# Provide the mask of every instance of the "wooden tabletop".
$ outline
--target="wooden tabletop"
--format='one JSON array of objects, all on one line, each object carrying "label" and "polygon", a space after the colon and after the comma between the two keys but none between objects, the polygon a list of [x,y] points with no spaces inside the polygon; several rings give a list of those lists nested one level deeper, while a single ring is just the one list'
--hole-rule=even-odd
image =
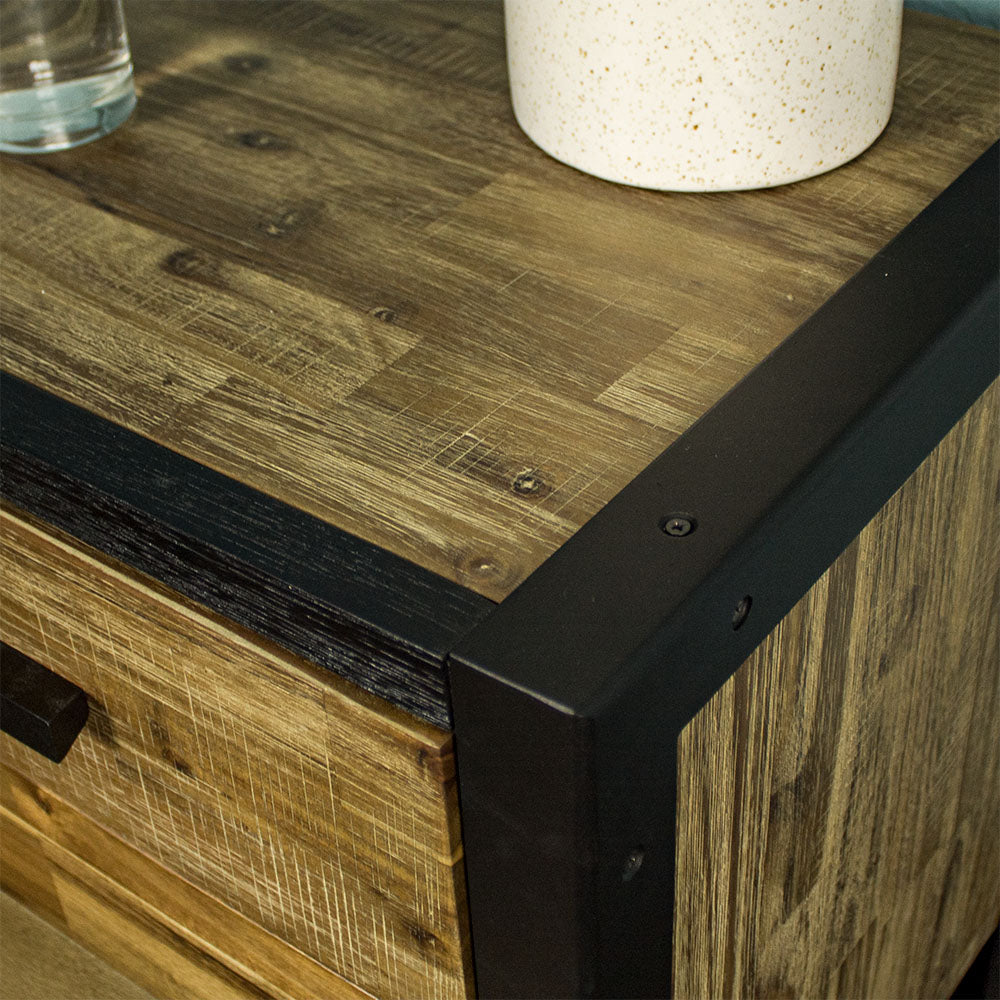
[{"label": "wooden tabletop", "polygon": [[103,141],[65,153],[2,161],[2,346],[4,368],[68,400],[495,600],[506,595],[804,320],[994,141],[1000,131],[996,33],[924,15],[907,14],[895,110],[885,135],[859,159],[822,177],[763,192],[681,196],[614,186],[558,164],[531,144],[512,120],[507,89],[499,3],[273,3],[247,4],[129,0],[127,12],[140,96],[134,119]]}]

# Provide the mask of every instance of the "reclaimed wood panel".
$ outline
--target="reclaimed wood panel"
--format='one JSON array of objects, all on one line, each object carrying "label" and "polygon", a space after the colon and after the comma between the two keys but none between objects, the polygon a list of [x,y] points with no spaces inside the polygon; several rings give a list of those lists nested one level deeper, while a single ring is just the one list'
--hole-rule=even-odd
[{"label": "reclaimed wood panel", "polygon": [[679,739],[677,871],[675,913],[675,995],[680,998],[795,997],[949,997],[1000,916],[1000,859],[996,838],[1000,801],[1000,616],[1000,519],[997,511],[1000,461],[995,439],[1000,383],[995,383],[686,729]]},{"label": "reclaimed wood panel", "polygon": [[[38,894],[54,893],[58,908],[45,913],[49,920],[88,949],[98,948],[109,963],[150,990],[158,983],[157,995],[175,1000],[185,997],[211,997],[215,1000],[241,1000],[265,998],[269,995],[205,953],[201,955],[146,913],[140,898],[126,894],[105,874],[92,869],[81,871],[72,858],[55,851],[31,830],[14,822],[5,810],[0,810],[0,830],[5,844],[4,876],[20,899],[32,906],[37,882],[43,882]],[[50,1000],[69,1000],[53,993]]]},{"label": "reclaimed wood panel", "polygon": [[60,536],[54,537],[12,511],[2,515],[3,639],[85,689],[90,699],[90,720],[66,759],[57,767],[4,734],[0,758],[17,772],[52,792],[162,865],[361,988],[381,997],[466,997],[470,970],[451,737],[281,652],[263,647],[246,635]]},{"label": "reclaimed wood panel", "polygon": [[240,4],[134,2],[128,10],[140,95],[137,113],[124,128],[88,148],[3,164],[2,296],[3,360],[7,369],[157,441],[496,600],[505,596],[816,308],[998,136],[997,34],[931,17],[907,15],[895,115],[881,141],[854,162],[823,177],[764,192],[681,196],[617,187],[558,164],[529,143],[514,123],[506,89],[500,6],[495,3],[260,2],[251,21]]},{"label": "reclaimed wood panel", "polygon": [[[154,1000],[152,995],[40,917],[6,892],[0,892],[0,925],[3,929],[3,946],[0,950],[0,1000],[64,1000],[71,997],[75,1000]],[[44,955],[44,963],[39,962],[39,955]]]},{"label": "reclaimed wood panel", "polygon": [[[4,834],[3,865],[0,872],[3,888],[159,998],[269,996],[279,1000],[364,1000],[369,996],[294,948],[189,884],[93,822],[55,795],[0,765],[0,820]],[[110,934],[110,924],[128,926],[127,932]]]}]

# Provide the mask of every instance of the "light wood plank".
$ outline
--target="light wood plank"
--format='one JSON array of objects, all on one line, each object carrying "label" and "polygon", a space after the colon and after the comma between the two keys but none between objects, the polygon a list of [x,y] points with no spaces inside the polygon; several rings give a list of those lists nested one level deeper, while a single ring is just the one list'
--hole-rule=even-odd
[{"label": "light wood plank", "polygon": [[167,868],[347,979],[379,997],[465,997],[470,971],[451,738],[321,671],[256,642],[165,591],[7,511],[1,519],[4,639],[87,690],[92,713],[83,733],[60,766],[49,762],[3,734],[0,756],[10,767],[117,834]]},{"label": "light wood plank", "polygon": [[32,912],[7,893],[0,893],[0,1000],[153,1000],[153,996]]},{"label": "light wood plank", "polygon": [[[125,892],[104,874],[93,870],[81,870],[71,857],[39,838],[32,862],[43,865],[52,880],[59,902],[59,919],[66,933],[89,950],[99,952],[107,962],[140,985],[166,1000],[181,1000],[188,997],[211,997],[215,1000],[244,1000],[271,996],[188,942],[180,943],[169,927],[162,925],[146,911],[140,898]],[[6,841],[17,824],[5,810],[0,810],[0,828]],[[5,861],[4,868],[25,862],[31,855],[23,851],[23,842],[18,844],[18,852]],[[35,872],[22,872],[22,882],[35,878]],[[24,831],[30,837],[33,831]]]},{"label": "light wood plank", "polygon": [[53,794],[0,765],[0,816],[4,825],[2,881],[7,889],[53,924],[160,997],[189,997],[196,986],[201,996],[267,996],[282,1000],[364,1000],[369,996],[113,836]]},{"label": "light wood plank", "polygon": [[675,995],[682,998],[791,997],[949,997],[1000,917],[1000,856],[996,841],[1000,801],[1000,619],[1000,520],[997,508],[1000,456],[995,444],[1000,384],[993,386],[684,731],[679,739],[677,883],[675,914]]},{"label": "light wood plank", "polygon": [[72,152],[3,165],[3,364],[17,374],[494,599],[507,594],[816,308],[990,144],[999,132],[996,34],[929,17],[907,16],[895,114],[883,138],[856,161],[823,177],[766,192],[680,196],[616,187],[555,163],[530,143],[513,122],[506,90],[500,7],[494,3],[265,3],[248,19],[241,4],[132,3],[130,25],[141,96],[134,120],[106,140]]}]

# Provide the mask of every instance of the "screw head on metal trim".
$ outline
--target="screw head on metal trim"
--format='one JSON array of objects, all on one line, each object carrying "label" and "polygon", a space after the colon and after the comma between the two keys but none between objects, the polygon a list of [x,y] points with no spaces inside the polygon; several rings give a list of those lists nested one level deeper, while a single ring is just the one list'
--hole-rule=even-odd
[{"label": "screw head on metal trim", "polygon": [[642,865],[645,853],[642,848],[636,848],[630,852],[625,862],[622,872],[622,882],[629,882],[637,873]]},{"label": "screw head on metal trim", "polygon": [[662,523],[662,530],[668,535],[672,537],[683,537],[693,532],[697,523],[691,518],[685,515],[675,514],[665,518]]},{"label": "screw head on metal trim", "polygon": [[736,606],[732,614],[731,622],[733,630],[738,630],[745,622],[750,612],[752,604],[752,597],[749,594],[740,600]]}]

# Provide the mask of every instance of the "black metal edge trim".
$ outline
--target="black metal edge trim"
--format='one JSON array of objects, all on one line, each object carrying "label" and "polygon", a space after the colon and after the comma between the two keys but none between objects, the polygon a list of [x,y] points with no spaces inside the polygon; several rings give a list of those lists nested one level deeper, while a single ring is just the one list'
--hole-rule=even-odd
[{"label": "black metal edge trim", "polygon": [[490,601],[408,561],[236,481],[5,372],[0,377],[0,495],[3,499],[256,633],[339,674],[355,684],[440,727],[451,728],[445,659],[448,649],[495,605]]},{"label": "black metal edge trim", "polygon": [[[554,555],[459,645],[449,663],[476,973],[482,996],[666,996],[670,994],[677,748],[680,731],[814,583],[994,379],[1000,364],[998,284],[998,146],[992,147],[813,316]],[[661,519],[675,509],[694,512],[699,529],[680,538],[664,534]]]}]

